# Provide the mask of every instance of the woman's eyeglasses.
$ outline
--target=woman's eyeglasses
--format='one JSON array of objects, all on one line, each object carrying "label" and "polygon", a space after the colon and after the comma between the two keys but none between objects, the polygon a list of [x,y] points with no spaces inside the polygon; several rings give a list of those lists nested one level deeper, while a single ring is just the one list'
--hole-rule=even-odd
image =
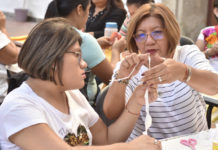
[{"label": "woman's eyeglasses", "polygon": [[66,51],[66,53],[71,53],[75,55],[78,59],[79,64],[80,64],[82,59],[82,55],[81,52],[76,51],[78,52],[68,51]]},{"label": "woman's eyeglasses", "polygon": [[134,36],[136,42],[141,43],[146,41],[149,35],[151,36],[153,40],[159,40],[163,39],[164,35],[163,31],[154,31],[149,34],[144,33],[136,34]]}]

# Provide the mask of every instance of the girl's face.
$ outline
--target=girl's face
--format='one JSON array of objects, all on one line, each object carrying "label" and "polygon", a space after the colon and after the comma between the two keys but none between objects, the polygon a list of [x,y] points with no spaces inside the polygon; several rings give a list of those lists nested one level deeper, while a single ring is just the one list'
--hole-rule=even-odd
[{"label": "girl's face", "polygon": [[133,15],[135,12],[139,7],[137,4],[131,4],[127,5],[130,16],[134,16]]},{"label": "girl's face", "polygon": [[143,19],[136,29],[136,32],[134,36],[139,52],[143,54],[148,53],[150,53],[151,57],[157,54],[162,57],[169,57],[168,54],[168,40],[166,36],[165,37],[164,29],[162,23],[160,19],[155,17],[148,17],[144,19]]},{"label": "girl's face", "polygon": [[82,59],[81,54],[81,52],[79,42],[77,42],[72,46],[71,46],[67,52],[65,52],[63,59],[63,68],[62,77],[62,81],[64,85],[64,89],[67,90],[75,89],[79,89],[83,87],[85,83],[84,84],[84,79],[86,78],[85,74],[85,70],[84,70],[87,66],[86,62]]},{"label": "girl's face", "polygon": [[218,7],[215,7],[213,10],[213,12],[217,19],[218,19]]}]

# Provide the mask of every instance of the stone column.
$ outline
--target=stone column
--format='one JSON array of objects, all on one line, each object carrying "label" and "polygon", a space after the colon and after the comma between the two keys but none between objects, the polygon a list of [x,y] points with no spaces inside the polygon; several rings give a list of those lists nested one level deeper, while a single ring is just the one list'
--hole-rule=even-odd
[{"label": "stone column", "polygon": [[190,37],[195,42],[201,29],[206,26],[208,9],[208,0],[162,0],[164,4],[168,6],[174,13],[176,16],[177,20],[179,23],[181,30],[181,34]]}]

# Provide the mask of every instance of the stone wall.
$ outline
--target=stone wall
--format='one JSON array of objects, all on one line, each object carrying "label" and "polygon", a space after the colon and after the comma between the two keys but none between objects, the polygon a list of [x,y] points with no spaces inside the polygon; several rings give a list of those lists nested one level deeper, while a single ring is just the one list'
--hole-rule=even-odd
[{"label": "stone wall", "polygon": [[201,29],[206,26],[207,17],[208,7],[208,0],[163,0],[163,3],[167,5],[174,13],[175,14],[180,26],[182,35],[188,36],[189,37],[195,41],[196,41],[198,35]]}]

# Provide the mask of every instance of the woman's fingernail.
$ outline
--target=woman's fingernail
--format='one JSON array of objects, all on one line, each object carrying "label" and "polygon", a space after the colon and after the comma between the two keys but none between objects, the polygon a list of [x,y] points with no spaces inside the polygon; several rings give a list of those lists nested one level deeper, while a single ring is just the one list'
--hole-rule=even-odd
[{"label": "woman's fingernail", "polygon": [[146,81],[144,81],[143,83],[145,86],[146,82]]},{"label": "woman's fingernail", "polygon": [[141,76],[144,76],[144,73],[142,73]]}]

